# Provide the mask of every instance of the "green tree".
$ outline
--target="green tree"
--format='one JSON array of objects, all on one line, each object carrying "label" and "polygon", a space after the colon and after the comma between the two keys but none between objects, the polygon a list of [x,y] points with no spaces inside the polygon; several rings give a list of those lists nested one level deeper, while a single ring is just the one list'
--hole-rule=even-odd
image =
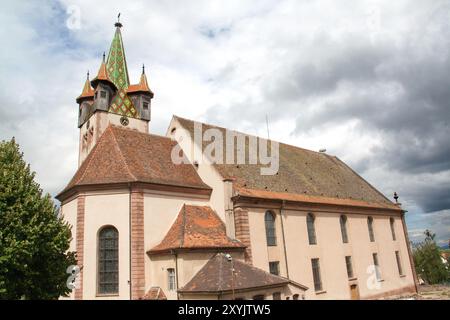
[{"label": "green tree", "polygon": [[450,275],[440,256],[440,251],[435,241],[435,235],[429,229],[424,232],[425,236],[425,240],[414,247],[413,256],[416,270],[419,275],[426,283],[431,284],[436,284],[441,283],[448,280]]},{"label": "green tree", "polygon": [[65,272],[68,266],[76,263],[74,253],[68,251],[71,238],[70,226],[59,217],[58,212],[49,194],[44,195],[38,183],[34,181],[35,174],[25,162],[14,137],[11,141],[0,141],[0,299],[55,299],[70,292],[65,283],[69,275]]}]

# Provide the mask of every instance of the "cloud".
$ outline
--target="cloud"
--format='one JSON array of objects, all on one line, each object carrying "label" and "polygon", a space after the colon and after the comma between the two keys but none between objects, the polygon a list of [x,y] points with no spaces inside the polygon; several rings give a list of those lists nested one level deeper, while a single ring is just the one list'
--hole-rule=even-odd
[{"label": "cloud", "polygon": [[[151,132],[164,134],[172,114],[205,121],[266,137],[266,114],[269,118],[271,138],[315,150],[325,148],[345,161],[390,198],[396,190],[408,212],[408,226],[415,230],[434,227],[440,240],[450,237],[450,232],[437,222],[444,221],[450,207],[450,124],[450,37],[450,1],[390,1],[350,0],[345,7],[333,1],[191,1],[134,1],[125,5],[120,1],[96,1],[101,10],[92,9],[92,1],[60,0],[35,3],[11,2],[4,4],[0,18],[7,27],[0,30],[0,36],[8,42],[7,49],[0,51],[0,139],[16,137],[44,189],[54,195],[63,188],[77,167],[78,135],[75,98],[81,91],[86,71],[97,72],[103,51],[107,51],[114,31],[113,26],[118,12],[122,12],[123,34],[131,82],[137,82],[143,61],[153,92]],[[72,6],[80,10],[80,29],[68,28],[67,22],[70,17],[66,10]]]}]

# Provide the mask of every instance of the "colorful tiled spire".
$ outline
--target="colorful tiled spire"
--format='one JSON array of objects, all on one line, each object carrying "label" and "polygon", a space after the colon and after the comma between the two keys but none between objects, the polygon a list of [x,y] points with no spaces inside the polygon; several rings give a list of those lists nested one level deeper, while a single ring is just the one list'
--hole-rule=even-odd
[{"label": "colorful tiled spire", "polygon": [[129,78],[126,61],[124,48],[120,29],[123,25],[119,22],[115,23],[116,29],[114,37],[112,41],[106,64],[106,70],[108,77],[114,84],[118,90],[110,106],[109,111],[115,113],[131,117],[137,117],[138,114],[131,100],[126,93],[129,86]]}]

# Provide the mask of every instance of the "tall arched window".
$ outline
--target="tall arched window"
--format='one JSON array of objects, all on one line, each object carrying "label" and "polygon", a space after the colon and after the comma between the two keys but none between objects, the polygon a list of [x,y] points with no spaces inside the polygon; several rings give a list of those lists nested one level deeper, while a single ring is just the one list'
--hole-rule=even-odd
[{"label": "tall arched window", "polygon": [[266,211],[265,216],[265,223],[266,235],[267,245],[270,246],[276,246],[276,236],[275,221],[275,217],[272,211]]},{"label": "tall arched window", "polygon": [[395,225],[395,221],[394,218],[391,217],[390,220],[390,225],[392,237],[393,241],[396,241]]},{"label": "tall arched window", "polygon": [[348,243],[347,223],[347,218],[345,215],[341,215],[340,218],[340,224],[342,239],[343,243]]},{"label": "tall arched window", "polygon": [[375,240],[373,228],[373,218],[369,216],[367,220],[369,236],[371,242],[374,242]]},{"label": "tall arched window", "polygon": [[106,226],[99,231],[98,238],[98,290],[98,294],[118,294],[118,282],[119,278],[118,271],[118,232],[116,228],[112,226]]},{"label": "tall arched window", "polygon": [[307,227],[309,242],[310,245],[314,245],[317,244],[315,228],[315,218],[313,214],[309,213],[307,216]]}]

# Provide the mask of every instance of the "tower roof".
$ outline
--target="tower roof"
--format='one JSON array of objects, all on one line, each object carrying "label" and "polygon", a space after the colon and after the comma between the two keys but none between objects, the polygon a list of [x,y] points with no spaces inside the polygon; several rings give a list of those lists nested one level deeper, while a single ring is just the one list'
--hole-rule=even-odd
[{"label": "tower roof", "polygon": [[89,79],[89,71],[87,74],[87,78],[83,87],[82,93],[77,97],[76,102],[78,103],[83,100],[81,99],[88,98],[92,98],[94,95],[94,91],[91,86]]},{"label": "tower roof", "polygon": [[97,75],[91,82],[92,86],[95,87],[97,86],[98,82],[102,81],[106,81],[114,85],[115,85],[110,79],[106,70],[105,58],[105,54],[103,54],[103,58]]},{"label": "tower roof", "polygon": [[115,23],[116,29],[110,48],[106,64],[108,75],[111,80],[116,86],[117,88],[121,88],[126,89],[129,85],[129,78],[122,37],[120,29],[122,25]]},{"label": "tower roof", "polygon": [[140,78],[140,82],[138,84],[134,84],[129,86],[127,92],[130,93],[135,93],[140,92],[149,93],[152,98],[154,94],[153,93],[150,88],[148,84],[147,78],[145,72],[144,66],[143,65],[143,70]]}]

